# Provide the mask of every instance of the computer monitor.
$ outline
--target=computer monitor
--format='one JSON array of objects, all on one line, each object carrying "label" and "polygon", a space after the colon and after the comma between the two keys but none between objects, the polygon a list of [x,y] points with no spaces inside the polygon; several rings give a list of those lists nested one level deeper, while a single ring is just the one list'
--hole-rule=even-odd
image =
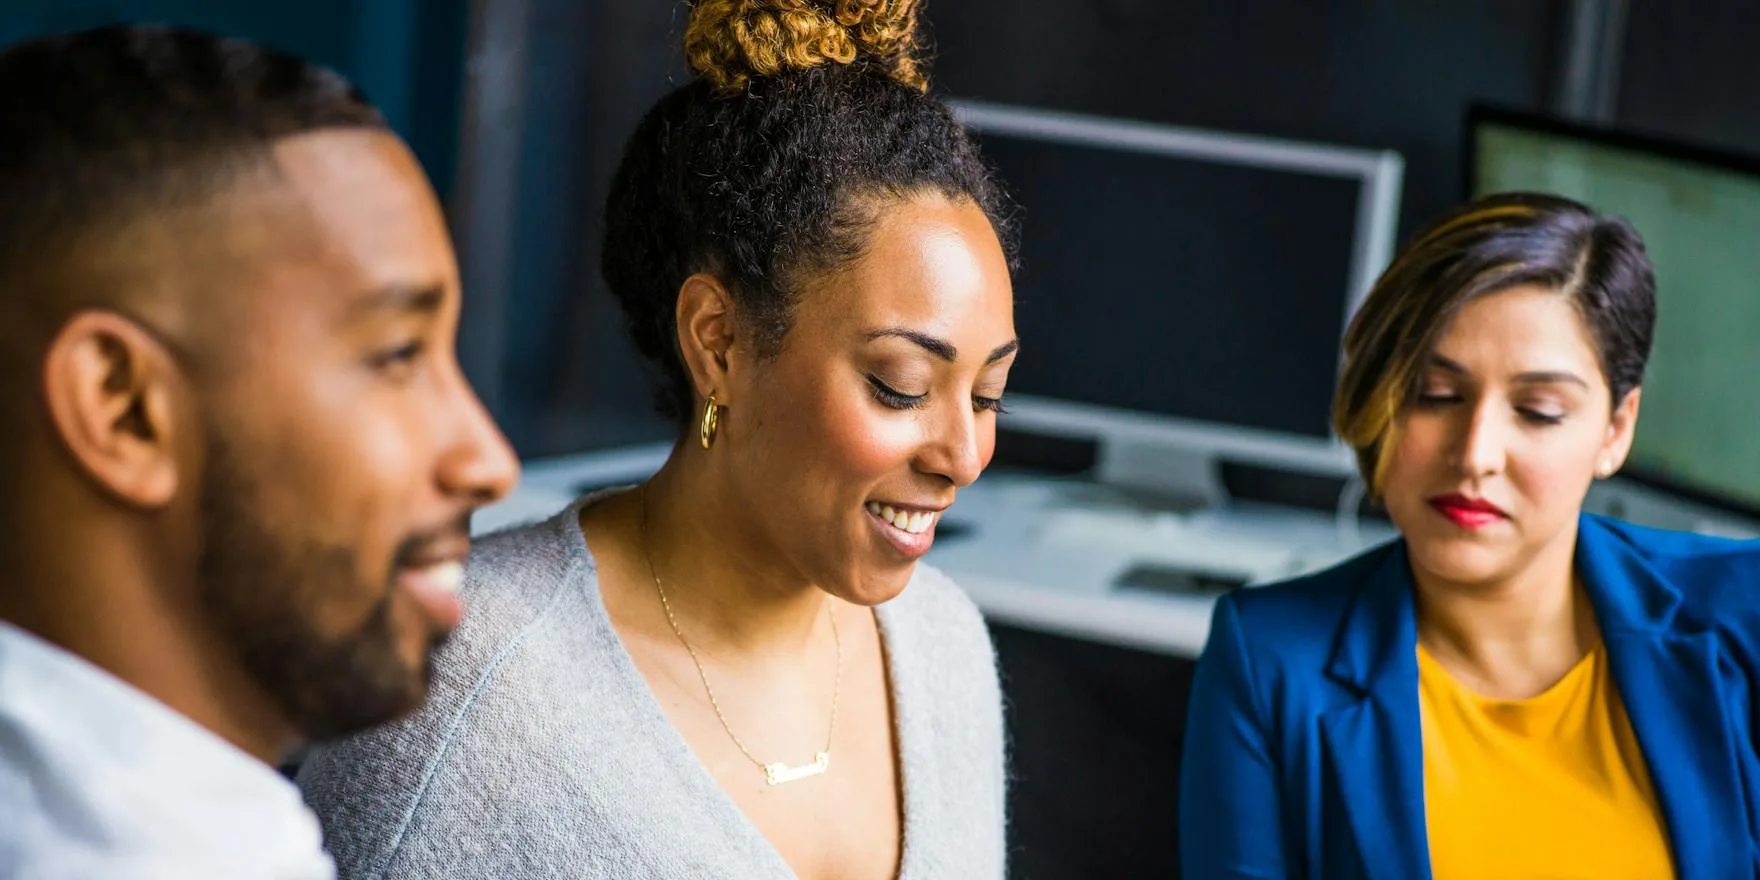
[{"label": "computer monitor", "polygon": [[1468,115],[1468,188],[1473,195],[1518,189],[1556,193],[1629,220],[1643,237],[1657,276],[1658,319],[1637,434],[1624,474],[1696,501],[1744,514],[1760,514],[1760,402],[1752,385],[1760,364],[1760,160],[1478,106]]},{"label": "computer monitor", "polygon": [[1016,324],[1024,348],[1010,379],[1007,426],[1147,446],[1143,468],[1165,473],[1163,448],[1342,473],[1351,461],[1328,427],[1342,332],[1353,310],[1392,256],[1404,162],[1392,151],[1347,148],[974,102],[955,102],[955,112],[975,134],[1018,209],[1023,264],[1016,277]]}]

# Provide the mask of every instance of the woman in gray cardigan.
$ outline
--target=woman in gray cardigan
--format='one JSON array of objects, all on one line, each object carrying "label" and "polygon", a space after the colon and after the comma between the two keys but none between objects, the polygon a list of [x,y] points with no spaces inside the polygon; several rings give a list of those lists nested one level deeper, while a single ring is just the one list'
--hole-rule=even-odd
[{"label": "woman in gray cardigan", "polygon": [[929,550],[939,517],[987,463],[1015,342],[1008,254],[998,192],[975,147],[927,87],[914,56],[915,0],[698,0],[687,28],[686,53],[697,77],[660,101],[632,136],[607,205],[603,270],[642,352],[657,364],[664,405],[680,422],[680,439],[663,469],[644,486],[587,497],[551,520],[486,539],[472,555],[465,591],[467,619],[437,658],[432,698],[419,716],[311,754],[299,775],[345,878],[998,878],[1004,874],[1004,748],[995,660],[980,615],[952,582],[916,561]]}]

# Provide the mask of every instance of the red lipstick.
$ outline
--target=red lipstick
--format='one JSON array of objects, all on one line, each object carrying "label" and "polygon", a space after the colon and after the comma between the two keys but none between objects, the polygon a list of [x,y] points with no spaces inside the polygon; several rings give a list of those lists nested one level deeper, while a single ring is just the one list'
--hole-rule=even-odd
[{"label": "red lipstick", "polygon": [[1435,497],[1429,500],[1431,507],[1458,527],[1469,530],[1477,530],[1509,517],[1502,509],[1483,499],[1473,498],[1457,493],[1452,493]]}]

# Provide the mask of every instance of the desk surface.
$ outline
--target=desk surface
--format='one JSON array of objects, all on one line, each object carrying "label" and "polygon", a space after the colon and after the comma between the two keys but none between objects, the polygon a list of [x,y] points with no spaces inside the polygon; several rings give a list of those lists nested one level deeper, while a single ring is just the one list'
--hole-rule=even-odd
[{"label": "desk surface", "polygon": [[[1392,534],[1366,525],[1363,535],[1343,534],[1332,516],[1265,506],[1239,506],[1181,514],[1145,508],[1116,491],[1084,481],[992,472],[964,491],[938,527],[938,539],[927,560],[953,577],[989,617],[1020,627],[1191,658],[1204,646],[1216,592],[1118,587],[1121,576],[1140,567],[1199,572],[1251,584],[1324,567]],[[476,515],[472,528],[479,534],[549,516],[586,488],[639,482],[661,465],[669,449],[663,444],[529,463],[518,492]]]},{"label": "desk surface", "polygon": [[1000,473],[988,475],[964,492],[944,520],[965,527],[937,543],[928,560],[950,574],[991,617],[1023,627],[1193,658],[1207,639],[1210,615],[1219,591],[1126,586],[1130,573],[1147,570],[1197,574],[1247,584],[1268,582],[1327,567],[1393,535],[1389,529],[1362,524],[1360,533],[1347,535],[1330,515],[1263,505],[1243,505],[1179,513],[1140,507],[1120,492],[1085,482]]}]

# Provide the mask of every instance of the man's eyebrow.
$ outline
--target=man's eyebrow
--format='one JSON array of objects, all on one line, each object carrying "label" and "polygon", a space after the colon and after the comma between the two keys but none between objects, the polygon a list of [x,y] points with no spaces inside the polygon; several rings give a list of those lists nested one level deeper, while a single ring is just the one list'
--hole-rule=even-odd
[{"label": "man's eyebrow", "polygon": [[445,286],[439,283],[428,285],[391,285],[374,290],[357,298],[347,309],[350,320],[359,320],[375,314],[387,312],[404,312],[431,313],[439,311],[445,301]]}]

